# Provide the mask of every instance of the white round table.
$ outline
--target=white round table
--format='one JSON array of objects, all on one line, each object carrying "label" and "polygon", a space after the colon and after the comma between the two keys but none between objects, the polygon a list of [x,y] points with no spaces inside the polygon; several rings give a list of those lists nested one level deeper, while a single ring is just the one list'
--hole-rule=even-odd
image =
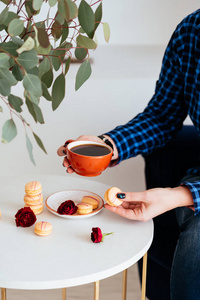
[{"label": "white round table", "polygon": [[[101,212],[94,216],[82,219],[64,219],[53,214],[45,207],[42,213],[37,216],[37,221],[47,221],[53,224],[53,230],[51,235],[44,237],[37,236],[34,232],[34,225],[28,228],[16,227],[15,222],[15,215],[18,210],[24,206],[24,187],[27,182],[37,180],[42,184],[44,201],[51,194],[60,191],[74,189],[78,189],[90,191],[98,194],[103,198],[104,192],[109,188],[107,185],[75,175],[67,175],[65,176],[39,175],[14,178],[11,177],[1,178],[0,205],[1,212],[0,223],[0,235],[1,239],[0,256],[0,286],[2,289],[2,300],[6,299],[6,288],[15,289],[50,289],[71,287],[93,282],[97,282],[127,269],[139,260],[148,250],[151,244],[153,237],[153,221],[141,222],[128,220],[112,213],[103,208]],[[96,244],[91,241],[91,233],[92,227],[100,227],[103,233],[113,232],[115,234],[105,237],[104,242]],[[99,299],[97,295],[95,299]]]}]

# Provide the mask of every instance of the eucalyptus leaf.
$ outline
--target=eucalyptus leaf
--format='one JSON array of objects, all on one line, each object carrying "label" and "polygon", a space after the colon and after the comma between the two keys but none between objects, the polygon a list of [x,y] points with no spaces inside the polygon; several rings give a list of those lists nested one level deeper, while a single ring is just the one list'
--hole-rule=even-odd
[{"label": "eucalyptus leaf", "polygon": [[42,90],[41,83],[40,79],[36,76],[35,75],[26,73],[26,74],[23,79],[23,85],[26,91],[27,91],[31,94],[32,94],[37,97],[41,97],[42,95]]},{"label": "eucalyptus leaf", "polygon": [[88,37],[93,38],[94,34],[95,24],[95,17],[93,11],[88,3],[84,0],[82,0],[79,7],[78,17],[80,24],[88,36]]},{"label": "eucalyptus leaf", "polygon": [[92,71],[91,68],[90,62],[88,61],[84,61],[79,68],[76,76],[75,90],[77,91],[84,83],[90,76]]},{"label": "eucalyptus leaf", "polygon": [[33,131],[33,135],[39,147],[47,154],[47,152],[44,146],[42,141],[41,140],[38,135],[36,135]]},{"label": "eucalyptus leaf", "polygon": [[37,123],[37,119],[36,114],[34,109],[33,104],[29,99],[30,98],[26,97],[26,105],[30,114],[31,114],[35,122]]},{"label": "eucalyptus leaf", "polygon": [[88,53],[86,49],[84,48],[78,48],[78,46],[75,50],[75,56],[78,60],[82,60],[86,57]]},{"label": "eucalyptus leaf", "polygon": [[15,57],[19,55],[17,54],[16,50],[20,47],[18,46],[13,42],[11,41],[7,42],[0,43],[0,51],[2,52],[6,52],[10,54]]},{"label": "eucalyptus leaf", "polygon": [[80,34],[79,34],[77,38],[77,44],[82,47],[84,48],[91,49],[96,49],[97,45],[96,44],[93,40],[88,37],[84,36]]},{"label": "eucalyptus leaf", "polygon": [[16,137],[17,133],[17,129],[15,124],[13,120],[14,119],[11,119],[7,120],[4,124],[2,128],[2,139],[4,143],[8,143],[14,139]]},{"label": "eucalyptus leaf", "polygon": [[49,6],[52,7],[56,5],[57,1],[58,0],[48,0]]},{"label": "eucalyptus leaf", "polygon": [[57,109],[57,108],[60,104],[64,98],[65,94],[65,78],[63,74],[61,73],[56,79],[54,82],[52,90],[52,107],[53,111]]},{"label": "eucalyptus leaf", "polygon": [[51,49],[51,44],[48,44],[50,45],[46,48],[43,47],[39,45],[40,46],[35,46],[34,48],[37,52],[39,55],[48,55],[50,53]]},{"label": "eucalyptus leaf", "polygon": [[48,88],[50,87],[53,81],[53,73],[51,68],[50,70],[43,75],[41,79],[41,80],[47,87]]},{"label": "eucalyptus leaf", "polygon": [[29,51],[33,49],[35,45],[35,43],[34,39],[30,36],[29,36],[22,46],[16,50],[18,54],[20,54],[25,51]]},{"label": "eucalyptus leaf", "polygon": [[9,84],[7,84],[7,80],[3,79],[0,79],[0,94],[4,96],[8,96],[10,94],[11,88]]},{"label": "eucalyptus leaf", "polygon": [[7,7],[1,12],[0,17],[0,24],[4,24],[5,20],[6,21],[8,14],[8,7]]},{"label": "eucalyptus leaf", "polygon": [[10,56],[8,54],[4,53],[0,53],[0,68],[3,67],[9,68],[10,64],[9,63]]},{"label": "eucalyptus leaf", "polygon": [[69,21],[76,18],[78,15],[78,10],[76,4],[71,0],[60,0],[58,3],[58,9],[59,13],[62,17],[68,21]]},{"label": "eucalyptus leaf", "polygon": [[0,112],[3,112],[3,109],[0,105]]},{"label": "eucalyptus leaf", "polygon": [[50,44],[47,32],[46,31],[44,28],[37,28],[38,32],[38,39],[40,46],[44,48],[48,48]]},{"label": "eucalyptus leaf", "polygon": [[1,69],[0,67],[0,77],[1,79],[5,79],[10,86],[16,85],[17,84],[17,80],[16,79],[11,72],[12,71],[10,71],[6,68],[2,67]]},{"label": "eucalyptus leaf", "polygon": [[9,24],[8,28],[8,32],[10,36],[19,36],[22,32],[24,29],[24,22],[22,20],[18,19],[13,19]]},{"label": "eucalyptus leaf", "polygon": [[45,99],[49,101],[52,101],[52,98],[45,84],[42,82],[42,88],[43,94],[42,94]]},{"label": "eucalyptus leaf", "polygon": [[38,105],[30,101],[30,100],[27,96],[26,99],[26,104],[28,109],[30,113],[33,117],[35,121],[35,122],[39,122],[40,124],[44,124],[44,121],[41,109],[40,108]]},{"label": "eucalyptus leaf", "polygon": [[108,23],[103,23],[103,27],[104,37],[106,42],[109,42],[110,36],[110,28]]},{"label": "eucalyptus leaf", "polygon": [[37,105],[39,104],[39,100],[41,99],[36,97],[32,94],[31,94],[25,90],[24,92],[24,96],[27,98],[33,103]]},{"label": "eucalyptus leaf", "polygon": [[33,147],[29,138],[27,134],[26,135],[26,144],[30,159],[34,165],[36,165],[33,155]]},{"label": "eucalyptus leaf", "polygon": [[39,74],[39,68],[36,66],[31,69],[28,69],[27,72],[28,74],[32,74],[36,76],[40,75]]},{"label": "eucalyptus leaf", "polygon": [[56,39],[59,39],[61,37],[62,33],[62,31],[61,24],[56,20],[52,25],[51,32],[52,36]]},{"label": "eucalyptus leaf", "polygon": [[45,73],[49,71],[51,67],[50,60],[46,57],[44,57],[43,61],[40,63],[39,68],[39,78],[41,78]]},{"label": "eucalyptus leaf", "polygon": [[11,93],[8,97],[9,104],[10,104],[12,108],[14,108],[17,112],[21,113],[19,112],[22,112],[21,106],[23,105],[23,102],[21,98],[16,96],[12,94]]},{"label": "eucalyptus leaf", "polygon": [[66,61],[65,66],[65,75],[66,75],[69,69],[71,61],[71,57],[69,56]]},{"label": "eucalyptus leaf", "polygon": [[19,66],[16,64],[15,64],[12,70],[12,73],[14,77],[15,77],[17,81],[21,81],[23,78],[25,74],[20,67],[21,66]]},{"label": "eucalyptus leaf", "polygon": [[95,30],[96,30],[100,23],[102,18],[102,1],[97,8],[95,12]]},{"label": "eucalyptus leaf", "polygon": [[17,59],[18,63],[27,70],[31,69],[36,66],[39,62],[39,59],[37,55],[37,52],[33,49],[34,50],[23,52],[22,55],[21,53]]},{"label": "eucalyptus leaf", "polygon": [[33,0],[33,9],[37,11],[40,10],[43,2],[43,0]]},{"label": "eucalyptus leaf", "polygon": [[69,32],[68,25],[66,21],[65,21],[62,26],[62,33],[61,44],[67,39]]}]

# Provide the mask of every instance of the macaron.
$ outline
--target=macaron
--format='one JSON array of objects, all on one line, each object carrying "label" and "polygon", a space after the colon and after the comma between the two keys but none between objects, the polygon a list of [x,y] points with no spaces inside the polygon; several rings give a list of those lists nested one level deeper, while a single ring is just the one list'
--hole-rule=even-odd
[{"label": "macaron", "polygon": [[123,201],[117,198],[117,193],[121,193],[121,190],[120,189],[116,187],[111,187],[113,188],[110,188],[105,192],[104,197],[106,202],[111,206],[117,206],[121,205]]},{"label": "macaron", "polygon": [[90,196],[85,196],[82,198],[81,203],[87,203],[92,205],[94,210],[95,209],[98,207],[99,203],[99,198],[97,196],[93,196],[94,195]]},{"label": "macaron", "polygon": [[52,231],[52,224],[48,222],[42,221],[41,222],[37,222],[35,225],[34,231],[35,233],[36,234],[40,236],[45,236],[49,235]]},{"label": "macaron", "polygon": [[29,195],[25,194],[24,198],[24,202],[28,205],[38,205],[42,203],[43,201],[43,197],[42,193],[40,193],[36,195]]},{"label": "macaron", "polygon": [[28,195],[34,195],[38,194],[42,192],[42,187],[40,182],[36,181],[30,181],[32,182],[28,182],[25,186],[25,193]]},{"label": "macaron", "polygon": [[78,209],[77,210],[77,214],[84,215],[91,213],[93,209],[93,206],[91,204],[85,203],[80,203],[78,204],[77,205]]},{"label": "macaron", "polygon": [[29,205],[25,204],[25,207],[30,207],[34,213],[36,215],[40,214],[43,210],[43,203],[38,204],[40,205]]}]

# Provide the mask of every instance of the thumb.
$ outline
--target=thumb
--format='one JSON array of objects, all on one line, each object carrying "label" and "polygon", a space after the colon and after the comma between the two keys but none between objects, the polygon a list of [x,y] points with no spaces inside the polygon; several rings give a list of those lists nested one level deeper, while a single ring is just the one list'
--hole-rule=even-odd
[{"label": "thumb", "polygon": [[146,198],[146,191],[142,192],[125,192],[117,193],[117,195],[116,195],[118,199],[129,202],[144,202]]}]

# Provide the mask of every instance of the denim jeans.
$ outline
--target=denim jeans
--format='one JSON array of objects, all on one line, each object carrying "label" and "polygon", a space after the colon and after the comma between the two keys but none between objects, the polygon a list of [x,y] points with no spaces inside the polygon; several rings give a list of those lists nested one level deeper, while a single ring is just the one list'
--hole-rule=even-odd
[{"label": "denim jeans", "polygon": [[200,215],[194,216],[194,212],[190,209],[185,207],[181,207],[176,209],[176,215],[179,228],[180,232],[174,254],[171,271],[171,278],[170,282],[171,292],[171,300],[200,300]]},{"label": "denim jeans", "polygon": [[[151,246],[148,252],[147,273],[147,282],[146,291],[147,297],[151,300],[200,300],[200,215],[194,216],[194,212],[189,208],[181,207],[163,214],[154,218],[154,238]],[[193,126],[184,126],[182,131],[166,146],[145,157],[145,172],[147,189],[158,187],[173,187],[178,186],[180,182],[187,174],[188,169],[193,168],[200,164],[200,138]],[[140,278],[141,279],[142,261],[138,262]],[[193,174],[200,177],[200,174]]]}]

